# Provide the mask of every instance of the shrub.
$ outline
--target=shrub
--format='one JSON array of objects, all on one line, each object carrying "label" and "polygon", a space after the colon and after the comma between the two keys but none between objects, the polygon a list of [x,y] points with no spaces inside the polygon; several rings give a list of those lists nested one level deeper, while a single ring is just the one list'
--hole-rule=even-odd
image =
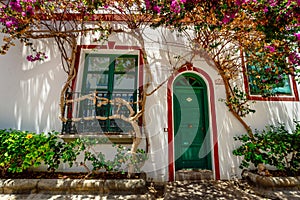
[{"label": "shrub", "polygon": [[47,134],[42,133],[38,134],[26,131],[11,130],[0,130],[0,171],[4,177],[8,173],[17,173],[22,172],[31,167],[37,167],[43,163],[48,166],[48,170],[54,172],[59,166],[61,162],[67,163],[72,167],[73,163],[77,160],[77,156],[82,152],[84,152],[84,160],[80,163],[90,172],[85,162],[90,161],[93,167],[92,172],[101,169],[105,169],[105,171],[122,171],[127,167],[133,167],[135,172],[139,172],[141,165],[147,158],[146,154],[144,150],[138,149],[135,154],[131,154],[129,149],[126,148],[121,145],[115,145],[117,152],[113,160],[107,160],[102,152],[96,154],[93,150],[94,145],[101,143],[105,143],[106,140],[100,139],[78,139],[71,142],[65,142],[60,139],[57,132],[51,132]]},{"label": "shrub", "polygon": [[244,156],[241,164],[239,168],[245,168],[249,167],[250,162],[256,166],[260,163],[268,164],[273,166],[280,170],[285,170],[289,174],[293,175],[300,170],[300,123],[295,121],[295,126],[294,131],[290,132],[287,130],[284,124],[280,124],[276,126],[270,125],[260,132],[257,130],[255,131],[254,138],[250,138],[247,134],[235,137],[233,138],[242,142],[242,145],[233,151],[233,154],[237,156]]},{"label": "shrub", "polygon": [[116,155],[114,156],[113,160],[107,160],[102,152],[96,153],[89,151],[90,150],[85,151],[84,161],[85,162],[81,164],[84,165],[87,169],[87,165],[84,163],[87,161],[91,162],[91,163],[93,167],[92,171],[95,172],[98,170],[103,169],[107,172],[113,171],[114,172],[124,172],[125,168],[133,167],[134,172],[140,172],[141,165],[142,165],[147,158],[147,155],[145,151],[139,148],[135,154],[131,154],[129,149],[121,145],[112,144],[114,148],[115,147],[117,151]]},{"label": "shrub", "polygon": [[42,133],[38,134],[26,131],[9,130],[0,130],[0,170],[3,176],[4,175],[9,172],[14,173],[22,172],[30,167],[37,167],[43,162],[48,166],[48,170],[53,171],[59,167],[60,161],[67,162],[71,165],[75,160],[81,149],[80,142],[76,141],[71,143],[63,143],[56,132],[51,132],[47,134]]}]

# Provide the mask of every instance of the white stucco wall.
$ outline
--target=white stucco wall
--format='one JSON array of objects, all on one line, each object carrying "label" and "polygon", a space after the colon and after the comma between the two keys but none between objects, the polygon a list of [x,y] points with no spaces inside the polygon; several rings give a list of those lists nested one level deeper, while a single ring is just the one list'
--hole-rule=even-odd
[{"label": "white stucco wall", "polygon": [[[60,132],[61,124],[59,117],[59,100],[61,88],[66,80],[66,75],[62,68],[58,50],[54,47],[52,41],[45,41],[38,44],[40,48],[45,46],[48,57],[46,61],[32,64],[26,61],[27,53],[19,43],[4,56],[0,56],[0,95],[0,129],[11,128],[39,132],[55,130]],[[208,89],[208,95],[214,95],[214,102],[209,101],[209,110],[214,106],[216,118],[209,114],[210,132],[212,134],[212,120],[216,121],[220,178],[227,179],[240,174],[239,165],[240,159],[232,155],[232,151],[238,144],[233,140],[233,136],[246,133],[244,129],[228,110],[224,103],[219,100],[225,98],[225,92],[218,73],[205,57],[196,56],[191,60],[192,55],[182,38],[175,33],[161,29],[154,30],[149,28],[144,31],[144,40],[150,66],[153,77],[151,90],[170,77],[173,68],[177,68],[186,61],[191,61],[197,67],[203,70],[208,75],[213,87]],[[143,168],[149,178],[158,181],[167,181],[169,177],[168,166],[168,132],[164,131],[168,128],[167,82],[152,95],[148,97],[145,114],[147,122],[146,130],[149,135],[149,159]],[[252,106],[257,111],[245,119],[252,128],[262,129],[266,124],[280,122],[291,123],[292,119],[300,119],[299,113],[300,103],[279,101],[275,102],[258,101]],[[109,41],[115,42],[115,45],[142,46],[137,40],[126,34],[119,34],[110,36]],[[93,37],[85,37],[80,44],[96,44],[91,42]],[[98,147],[99,151],[111,152],[104,146]],[[198,74],[209,85],[208,79]],[[145,149],[145,141],[139,146]],[[214,173],[215,173],[214,160],[212,157]],[[211,144],[214,145],[211,136]]]},{"label": "white stucco wall", "polygon": [[[41,132],[55,130],[59,131],[61,128],[61,123],[59,119],[59,97],[61,89],[66,78],[66,75],[61,66],[59,56],[57,53],[57,49],[53,48],[51,54],[49,49],[46,48],[47,54],[50,57],[44,62],[31,63],[26,60],[28,53],[18,42],[16,46],[11,48],[6,55],[0,55],[0,62],[1,69],[0,78],[0,92],[1,96],[0,111],[0,129],[9,128]],[[54,44],[50,41],[46,43],[40,43],[38,46]],[[2,43],[2,35],[0,35],[0,39]]]}]

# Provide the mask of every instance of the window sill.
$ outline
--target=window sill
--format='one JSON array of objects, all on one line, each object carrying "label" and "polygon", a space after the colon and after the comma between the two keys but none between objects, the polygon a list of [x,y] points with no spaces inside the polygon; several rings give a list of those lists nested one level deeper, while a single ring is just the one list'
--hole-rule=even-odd
[{"label": "window sill", "polygon": [[292,96],[284,95],[279,95],[267,97],[263,97],[260,95],[249,95],[248,98],[249,100],[260,101],[299,101],[299,99],[298,95],[293,96],[291,95]]},{"label": "window sill", "polygon": [[76,134],[60,135],[59,137],[66,142],[70,142],[75,140],[79,138],[84,139],[96,139],[100,141],[99,144],[109,144],[113,143],[118,144],[132,144],[133,142],[133,137],[132,135],[118,134],[119,135],[104,134],[98,135],[94,133],[87,133],[83,134]]}]

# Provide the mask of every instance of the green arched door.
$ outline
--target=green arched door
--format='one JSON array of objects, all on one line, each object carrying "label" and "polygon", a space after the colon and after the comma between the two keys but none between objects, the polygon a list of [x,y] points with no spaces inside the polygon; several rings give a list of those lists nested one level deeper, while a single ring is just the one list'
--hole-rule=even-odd
[{"label": "green arched door", "polygon": [[186,169],[212,169],[211,165],[210,142],[208,130],[208,114],[207,91],[205,82],[198,76],[191,73],[187,73],[176,78],[173,85],[173,91],[174,135],[175,165],[175,170]]}]

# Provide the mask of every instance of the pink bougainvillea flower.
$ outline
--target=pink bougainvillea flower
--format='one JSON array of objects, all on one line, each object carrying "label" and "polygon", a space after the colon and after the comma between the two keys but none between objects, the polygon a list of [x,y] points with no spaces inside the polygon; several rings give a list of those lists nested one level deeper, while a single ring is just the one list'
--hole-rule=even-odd
[{"label": "pink bougainvillea flower", "polygon": [[158,12],[156,13],[160,13],[161,9],[161,7],[156,5],[153,7],[153,11]]},{"label": "pink bougainvillea flower", "polygon": [[296,40],[300,41],[300,33],[294,33],[294,35],[296,38]]},{"label": "pink bougainvillea flower", "polygon": [[271,53],[275,52],[275,47],[273,46],[268,45],[264,47],[266,48],[265,49],[269,50]]},{"label": "pink bougainvillea flower", "polygon": [[13,24],[13,22],[11,21],[6,21],[5,23],[6,27],[10,28]]},{"label": "pink bougainvillea flower", "polygon": [[151,4],[150,0],[145,0],[146,9],[150,9],[151,8]]},{"label": "pink bougainvillea flower", "polygon": [[180,11],[181,9],[179,4],[177,0],[172,0],[170,7],[170,9],[171,11],[176,13],[180,13]]}]

